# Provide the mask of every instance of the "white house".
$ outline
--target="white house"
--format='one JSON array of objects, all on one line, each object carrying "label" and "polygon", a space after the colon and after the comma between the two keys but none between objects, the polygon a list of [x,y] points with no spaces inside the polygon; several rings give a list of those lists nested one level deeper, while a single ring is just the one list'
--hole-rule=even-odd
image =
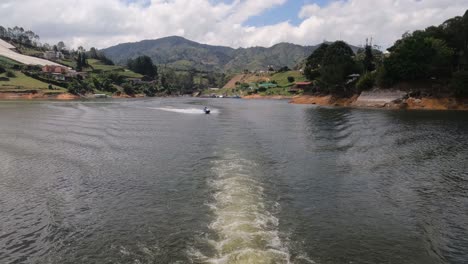
[{"label": "white house", "polygon": [[63,59],[64,57],[63,53],[58,51],[59,52],[51,51],[48,51],[44,52],[44,58],[50,60]]}]

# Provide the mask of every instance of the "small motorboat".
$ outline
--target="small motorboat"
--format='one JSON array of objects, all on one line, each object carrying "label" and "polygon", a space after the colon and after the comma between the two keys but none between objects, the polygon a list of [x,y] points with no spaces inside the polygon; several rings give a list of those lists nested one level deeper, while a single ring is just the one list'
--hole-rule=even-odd
[{"label": "small motorboat", "polygon": [[207,107],[204,107],[203,112],[204,110],[205,114],[210,114],[211,110]]}]

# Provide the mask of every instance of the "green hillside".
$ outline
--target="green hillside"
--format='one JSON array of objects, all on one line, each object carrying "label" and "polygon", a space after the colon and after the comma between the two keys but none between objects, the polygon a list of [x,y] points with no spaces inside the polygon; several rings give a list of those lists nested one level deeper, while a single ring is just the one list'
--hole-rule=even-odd
[{"label": "green hillside", "polygon": [[235,49],[228,47],[206,45],[195,42],[179,37],[174,36],[155,40],[146,40],[134,43],[127,43],[121,44],[101,50],[104,54],[118,64],[125,65],[128,59],[137,57],[143,55],[149,56],[157,64],[179,70],[187,70],[192,68],[202,71],[223,71],[229,73],[241,72],[245,70],[264,70],[271,66],[277,69],[286,66],[293,68],[299,64],[315,50],[317,46],[303,46],[287,43],[281,43],[268,48],[261,47],[243,48]]},{"label": "green hillside", "polygon": [[[258,70],[264,70],[271,66],[276,69],[286,66],[292,69],[301,64],[318,46],[303,46],[287,43],[280,43],[268,48],[261,47],[243,48],[234,49],[229,47],[205,45],[180,37],[175,36],[152,40],[146,40],[138,42],[121,44],[101,50],[104,54],[118,64],[125,65],[128,59],[144,55],[151,57],[155,64],[162,65],[178,70],[188,70],[193,68],[200,71],[221,71],[229,73],[237,73],[247,70],[253,71]],[[356,52],[358,47],[350,46]]]}]

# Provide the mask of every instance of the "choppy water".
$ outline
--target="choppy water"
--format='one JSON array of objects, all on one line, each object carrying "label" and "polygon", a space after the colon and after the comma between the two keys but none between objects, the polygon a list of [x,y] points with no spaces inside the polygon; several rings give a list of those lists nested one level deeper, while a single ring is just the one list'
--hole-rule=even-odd
[{"label": "choppy water", "polygon": [[[283,101],[267,101],[172,99],[63,102],[0,102],[0,263],[370,263],[468,263],[468,114],[456,112],[416,112],[318,108],[311,106],[290,105]],[[211,115],[202,114],[203,104],[214,110]]]}]

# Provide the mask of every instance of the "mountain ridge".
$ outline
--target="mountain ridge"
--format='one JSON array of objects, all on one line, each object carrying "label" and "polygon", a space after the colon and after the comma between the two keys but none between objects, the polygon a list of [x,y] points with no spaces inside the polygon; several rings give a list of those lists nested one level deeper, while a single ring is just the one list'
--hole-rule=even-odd
[{"label": "mountain ridge", "polygon": [[[125,64],[128,59],[144,55],[151,57],[155,64],[162,65],[181,70],[196,69],[202,71],[239,72],[246,70],[264,70],[271,66],[275,69],[286,66],[293,69],[312,53],[321,44],[310,46],[305,46],[284,42],[278,43],[270,47],[265,47],[233,48],[225,46],[212,45],[199,43],[179,36],[169,36],[164,38],[134,42],[123,43],[101,50],[104,54],[118,64]],[[358,47],[350,46],[356,51]]]}]

